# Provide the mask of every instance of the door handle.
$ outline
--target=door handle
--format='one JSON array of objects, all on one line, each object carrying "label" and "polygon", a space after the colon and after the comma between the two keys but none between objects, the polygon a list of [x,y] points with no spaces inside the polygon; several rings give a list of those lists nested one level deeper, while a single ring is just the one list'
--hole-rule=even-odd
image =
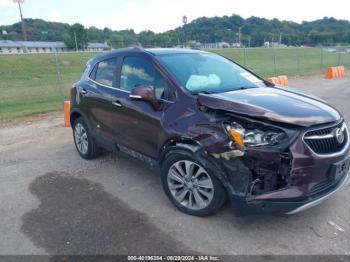
[{"label": "door handle", "polygon": [[82,89],[81,88],[80,93],[83,95],[87,94],[87,90],[86,89]]},{"label": "door handle", "polygon": [[118,107],[122,107],[122,103],[121,105],[120,101],[116,100],[117,101],[113,101],[112,104]]}]

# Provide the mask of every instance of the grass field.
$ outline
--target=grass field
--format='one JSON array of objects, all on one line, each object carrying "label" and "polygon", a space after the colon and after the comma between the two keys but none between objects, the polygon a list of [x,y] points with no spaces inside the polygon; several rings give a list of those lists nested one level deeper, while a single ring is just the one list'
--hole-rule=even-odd
[{"label": "grass field", "polygon": [[[53,54],[35,54],[31,55],[6,55],[0,56],[0,121],[5,121],[12,118],[59,110],[62,108],[62,100],[60,94],[60,90],[58,86],[55,59]],[[80,53],[76,54],[58,54],[62,82],[64,87],[64,92],[65,98],[68,98],[69,87],[78,80],[84,68],[86,61],[95,54],[90,53]]]},{"label": "grass field", "polygon": [[[0,121],[3,122],[13,118],[58,110],[62,109],[62,101],[57,81],[56,66],[53,54],[32,54],[30,55],[0,55]],[[276,58],[276,73],[292,76],[301,74],[304,75],[321,72],[321,53],[320,49],[312,48],[302,48],[270,49],[257,48],[255,49],[246,49],[246,59],[244,59],[244,49],[213,49],[212,51],[233,59],[242,64],[250,68],[259,74],[265,77],[274,75],[274,55]],[[84,68],[86,61],[94,55],[93,53],[71,53],[67,54],[59,54],[58,57],[65,98],[68,98],[69,87],[73,83],[78,80]],[[322,56],[322,70],[328,66],[333,66],[338,64],[339,56],[335,53],[323,51]],[[350,54],[340,54],[340,64],[350,67]]]},{"label": "grass field", "polygon": [[291,76],[302,75],[306,75],[323,72],[326,67],[333,66],[340,64],[349,67],[350,65],[350,54],[346,53],[340,53],[340,54],[332,52],[322,51],[318,48],[278,48],[274,49],[258,48],[253,48],[251,49],[231,49],[214,49],[213,51],[224,56],[232,59],[243,65],[245,65],[262,76],[266,77],[275,75],[274,56],[276,59],[276,75],[282,75],[280,74]]}]

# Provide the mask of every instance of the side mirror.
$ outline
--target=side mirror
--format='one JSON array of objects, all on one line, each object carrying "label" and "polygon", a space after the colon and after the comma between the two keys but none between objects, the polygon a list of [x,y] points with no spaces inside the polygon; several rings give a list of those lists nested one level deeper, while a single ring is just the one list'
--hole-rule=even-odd
[{"label": "side mirror", "polygon": [[158,110],[160,106],[160,105],[154,93],[154,89],[148,86],[139,86],[134,88],[133,88],[130,93],[129,98],[135,100],[139,100],[148,102],[152,105],[154,109]]}]

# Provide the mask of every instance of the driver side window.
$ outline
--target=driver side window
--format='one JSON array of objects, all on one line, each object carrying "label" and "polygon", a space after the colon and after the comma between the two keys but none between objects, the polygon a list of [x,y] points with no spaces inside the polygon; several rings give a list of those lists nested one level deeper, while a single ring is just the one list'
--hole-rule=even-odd
[{"label": "driver side window", "polygon": [[134,87],[141,86],[148,86],[154,89],[155,95],[158,99],[168,99],[168,87],[167,82],[156,70],[150,62],[145,59],[141,57],[126,57],[123,62],[121,71],[120,88],[126,91],[131,91]]}]

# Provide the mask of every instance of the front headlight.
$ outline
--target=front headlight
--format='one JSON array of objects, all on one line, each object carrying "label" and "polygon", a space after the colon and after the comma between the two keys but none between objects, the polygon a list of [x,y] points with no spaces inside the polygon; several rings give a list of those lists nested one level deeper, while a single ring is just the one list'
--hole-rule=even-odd
[{"label": "front headlight", "polygon": [[244,137],[244,141],[245,145],[250,146],[256,146],[273,145],[278,144],[280,140],[284,135],[284,133],[280,133],[272,131],[263,131],[256,129],[255,130],[249,131],[245,133]]},{"label": "front headlight", "polygon": [[256,128],[252,129],[245,129],[241,124],[235,123],[226,124],[225,127],[226,130],[236,144],[242,149],[246,146],[249,147],[255,147],[262,146],[275,145],[279,143],[285,136],[284,132],[271,129],[272,130],[264,130]]}]

